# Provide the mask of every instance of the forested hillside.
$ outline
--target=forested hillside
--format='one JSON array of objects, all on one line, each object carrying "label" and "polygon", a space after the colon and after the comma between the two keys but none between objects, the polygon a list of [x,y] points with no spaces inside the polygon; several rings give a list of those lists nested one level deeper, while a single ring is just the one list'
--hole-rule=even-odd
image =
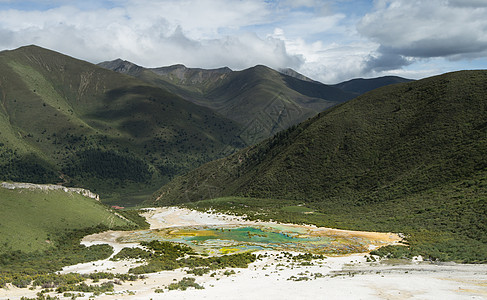
[{"label": "forested hillside", "polygon": [[[161,205],[174,204],[226,196],[236,196],[272,199],[284,199],[301,201],[323,213],[323,222],[331,226],[372,230],[392,230],[400,232],[416,232],[421,229],[446,234],[452,243],[460,240],[474,249],[487,249],[486,223],[487,205],[487,71],[462,71],[429,78],[418,81],[380,88],[322,113],[314,118],[279,134],[253,147],[247,148],[224,159],[209,163],[186,175],[175,179],[154,195],[155,203]],[[461,240],[449,235],[463,235]],[[434,234],[436,238],[444,237],[440,234]]]}]

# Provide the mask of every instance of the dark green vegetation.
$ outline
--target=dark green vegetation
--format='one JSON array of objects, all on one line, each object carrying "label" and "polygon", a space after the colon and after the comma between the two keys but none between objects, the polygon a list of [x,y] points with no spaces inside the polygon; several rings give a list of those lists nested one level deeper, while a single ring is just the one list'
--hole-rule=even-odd
[{"label": "dark green vegetation", "polygon": [[241,71],[235,71],[225,68],[210,70],[190,68],[180,65],[159,68],[147,69],[119,59],[114,61],[101,63],[100,66],[122,73],[134,76],[149,83],[162,87],[196,104],[207,107],[243,126],[240,136],[243,140],[250,144],[260,141],[280,131],[307,119],[327,108],[355,97],[356,93],[345,92],[340,89],[317,82],[283,74],[264,66],[257,66]]},{"label": "dark green vegetation", "polygon": [[23,182],[50,183],[61,182],[66,185],[88,188],[100,194],[106,202],[123,201],[124,206],[138,203],[175,175],[222,156],[244,146],[238,136],[242,126],[216,114],[210,109],[198,106],[160,88],[126,75],[121,74],[35,46],[29,46],[0,53],[0,179]]},{"label": "dark green vegetation", "polygon": [[24,288],[30,285],[34,287],[41,287],[44,289],[56,289],[56,293],[63,293],[67,291],[72,291],[101,293],[109,291],[113,291],[113,282],[106,282],[94,285],[89,285],[84,282],[85,280],[90,279],[94,282],[98,282],[103,279],[123,281],[134,281],[140,278],[139,276],[126,274],[117,274],[102,272],[96,272],[98,273],[84,274],[71,273],[67,274],[37,274],[29,275],[25,274],[19,275],[20,274],[15,275],[11,278],[0,276],[0,287],[3,287],[7,283],[11,282],[17,287]]},{"label": "dark green vegetation", "polygon": [[139,214],[142,211],[135,209],[126,209],[122,210],[117,210],[116,212],[117,214],[122,216],[130,221],[136,225],[138,229],[149,229],[150,225],[147,221],[145,217],[144,217]]},{"label": "dark green vegetation", "polygon": [[179,282],[175,283],[171,283],[168,287],[169,290],[183,290],[183,291],[189,288],[189,287],[193,287],[196,289],[204,289],[204,287],[195,282],[195,278],[189,277],[183,277]]},{"label": "dark green vegetation", "polygon": [[60,271],[64,266],[93,261],[108,258],[112,253],[112,247],[105,244],[86,247],[80,244],[80,240],[86,235],[110,229],[108,227],[96,226],[96,227],[81,229],[69,232],[52,240],[53,246],[47,250],[30,252],[14,251],[5,253],[0,255],[0,276],[5,284],[10,279],[24,278],[25,275],[30,276],[42,274],[48,274],[56,271]]},{"label": "dark green vegetation", "polygon": [[126,247],[121,250],[109,260],[116,261],[127,259],[131,259],[142,260],[150,258],[152,255],[152,253],[143,249],[139,248],[130,248]]},{"label": "dark green vegetation", "polygon": [[354,93],[358,96],[365,93],[381,87],[393,84],[399,83],[403,83],[412,81],[412,80],[396,76],[385,76],[383,77],[374,78],[366,79],[360,78],[354,79],[336,84],[331,86],[341,89],[346,92]]},{"label": "dark green vegetation", "polygon": [[323,214],[316,212],[309,208],[301,205],[302,203],[295,200],[275,200],[259,198],[237,197],[224,197],[185,203],[184,207],[201,211],[207,211],[212,209],[225,214],[234,215],[245,215],[247,220],[278,221],[283,223],[302,224],[314,224],[318,226],[326,226],[327,224]]},{"label": "dark green vegetation", "polygon": [[130,269],[129,272],[135,274],[153,273],[165,270],[174,270],[180,268],[187,267],[193,269],[198,269],[203,267],[212,270],[227,268],[245,268],[256,259],[255,255],[247,252],[243,253],[213,257],[202,257],[196,254],[192,248],[183,244],[168,242],[163,242],[155,241],[140,243],[149,250],[122,249],[122,251],[113,258],[114,260],[127,259],[147,259],[147,264]]},{"label": "dark green vegetation", "polygon": [[[402,232],[407,234],[411,251],[435,259],[480,262],[487,261],[487,97],[487,71],[462,71],[377,89],[348,102],[330,109],[309,120],[257,145],[206,165],[174,180],[154,195],[154,203],[160,205],[177,204],[225,196],[234,196],[270,199],[288,199],[297,203],[283,202],[282,207],[305,203],[308,207],[323,215],[299,213],[299,217],[313,218],[311,222],[339,228]],[[254,211],[253,205],[266,205],[271,212],[283,200],[254,201],[246,199],[247,210]],[[281,208],[279,214],[285,215]]]}]

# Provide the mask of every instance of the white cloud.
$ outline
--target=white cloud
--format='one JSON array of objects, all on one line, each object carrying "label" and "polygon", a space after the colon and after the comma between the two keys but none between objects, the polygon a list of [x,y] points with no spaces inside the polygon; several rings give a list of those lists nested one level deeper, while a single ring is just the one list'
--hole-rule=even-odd
[{"label": "white cloud", "polygon": [[335,83],[355,77],[363,76],[365,58],[377,48],[377,44],[369,41],[359,36],[355,28],[356,18],[348,16],[341,12],[335,12],[327,7],[327,13],[323,14],[321,10],[291,12],[287,20],[292,20],[281,24],[274,31],[271,36],[283,40],[289,53],[303,56],[303,64],[295,70],[315,80],[327,83]]},{"label": "white cloud", "polygon": [[326,44],[319,41],[308,43],[301,39],[286,42],[290,53],[302,53],[305,62],[296,70],[316,80],[327,83],[335,83],[357,77],[363,76],[364,64],[364,58],[369,54],[371,50],[375,48],[375,44],[360,41],[355,43],[339,44],[341,43],[333,43]]},{"label": "white cloud", "polygon": [[219,37],[219,30],[236,30],[242,27],[265,23],[271,13],[270,6],[263,1],[252,0],[247,1],[205,0],[162,0],[157,1],[149,0],[128,0],[125,6],[127,14],[137,21],[140,27],[146,28],[161,18],[167,21],[174,28],[178,26],[183,27],[187,36],[193,39],[205,39]]},{"label": "white cloud", "polygon": [[481,1],[435,0],[426,1],[394,0],[378,1],[375,11],[365,15],[358,25],[358,31],[380,45],[375,57],[368,61],[368,68],[385,68],[396,69],[402,65],[411,64],[411,59],[441,57],[455,59],[487,57],[487,5],[484,0],[481,6]]},{"label": "white cloud", "polygon": [[290,67],[316,80],[332,83],[356,77],[380,76],[390,74],[418,77],[444,70],[439,64],[452,68],[461,68],[461,63],[481,60],[486,66],[487,48],[487,5],[485,0],[375,0],[373,5],[363,0],[278,0],[274,1],[254,0],[87,0],[83,1],[67,0],[24,0],[20,1],[0,0],[0,49],[10,49],[29,44],[35,44],[95,63],[116,58],[122,58],[147,67],[155,67],[181,63],[191,67],[212,68],[226,66],[237,70],[261,64],[276,68]]},{"label": "white cloud", "polygon": [[[36,44],[94,62],[121,57],[146,66],[160,66],[168,64],[181,63],[196,67],[218,67],[227,65],[232,68],[241,69],[257,64],[263,64],[278,68],[284,66],[297,67],[300,63],[300,57],[289,55],[282,41],[270,37],[260,38],[255,34],[239,31],[240,28],[263,22],[269,13],[267,6],[263,1],[211,1],[207,0],[193,1],[126,1],[124,7],[102,8],[87,11],[73,6],[63,6],[43,11],[30,11],[14,10],[0,11],[0,35],[6,38],[0,41],[0,46],[7,48],[17,47],[27,44]],[[218,33],[222,30],[231,31],[231,35],[222,35]]]}]

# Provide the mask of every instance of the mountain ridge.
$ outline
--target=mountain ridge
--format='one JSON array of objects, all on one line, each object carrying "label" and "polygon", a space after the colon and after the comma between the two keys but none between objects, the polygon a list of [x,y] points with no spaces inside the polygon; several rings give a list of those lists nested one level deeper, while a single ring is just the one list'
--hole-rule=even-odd
[{"label": "mountain ridge", "polygon": [[239,71],[233,71],[227,67],[213,69],[189,68],[180,64],[166,67],[152,68],[144,68],[127,61],[116,60],[99,63],[102,67],[133,76],[145,81],[165,88],[196,104],[207,107],[224,116],[240,124],[244,129],[240,135],[249,145],[271,136],[279,131],[299,123],[332,106],[349,100],[359,95],[378,87],[410,80],[398,77],[390,78],[386,77],[367,80],[358,79],[338,85],[327,85],[309,78],[291,69],[285,69],[275,70],[262,65],[258,65]]},{"label": "mountain ridge", "polygon": [[392,84],[408,82],[415,81],[413,80],[397,76],[384,76],[380,77],[363,79],[365,78],[356,78],[336,84],[331,85],[345,91],[355,93],[358,95],[362,94],[380,87]]},{"label": "mountain ridge", "polygon": [[240,136],[249,144],[257,142],[310,117],[327,108],[352,98],[357,95],[314,81],[301,80],[302,75],[294,71],[288,71],[292,76],[287,75],[262,65],[258,65],[241,71],[233,71],[226,67],[215,69],[188,68],[183,65],[155,68],[124,67],[123,65],[133,66],[131,62],[115,61],[99,63],[99,65],[115,71],[121,71],[145,81],[165,88],[196,104],[207,107],[241,125],[244,129]]}]

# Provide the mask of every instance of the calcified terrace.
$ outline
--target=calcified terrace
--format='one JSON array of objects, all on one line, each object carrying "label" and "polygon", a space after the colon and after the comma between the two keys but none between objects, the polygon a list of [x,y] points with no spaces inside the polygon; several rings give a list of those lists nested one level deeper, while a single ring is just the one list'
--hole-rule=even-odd
[{"label": "calcified terrace", "polygon": [[375,248],[380,245],[385,245],[391,242],[391,236],[384,236],[381,240],[358,233],[350,232],[342,232],[304,226],[285,224],[244,224],[238,225],[186,226],[139,231],[134,232],[120,239],[120,243],[126,242],[131,243],[156,240],[184,243],[201,253],[212,254],[224,254],[260,250],[271,250],[301,252],[329,255],[341,255],[355,253],[363,253]]},{"label": "calcified terrace", "polygon": [[378,247],[399,242],[400,238],[396,234],[384,233],[376,233],[340,230],[303,225],[287,224],[280,224],[265,222],[251,222],[219,214],[199,213],[185,209],[175,208],[161,208],[148,211],[145,215],[151,224],[151,229],[130,232],[121,236],[117,240],[120,244],[145,242],[154,240],[176,242],[183,243],[193,248],[198,252],[213,255],[243,252],[247,251],[268,250],[302,252],[329,255],[342,255],[367,252]]}]

